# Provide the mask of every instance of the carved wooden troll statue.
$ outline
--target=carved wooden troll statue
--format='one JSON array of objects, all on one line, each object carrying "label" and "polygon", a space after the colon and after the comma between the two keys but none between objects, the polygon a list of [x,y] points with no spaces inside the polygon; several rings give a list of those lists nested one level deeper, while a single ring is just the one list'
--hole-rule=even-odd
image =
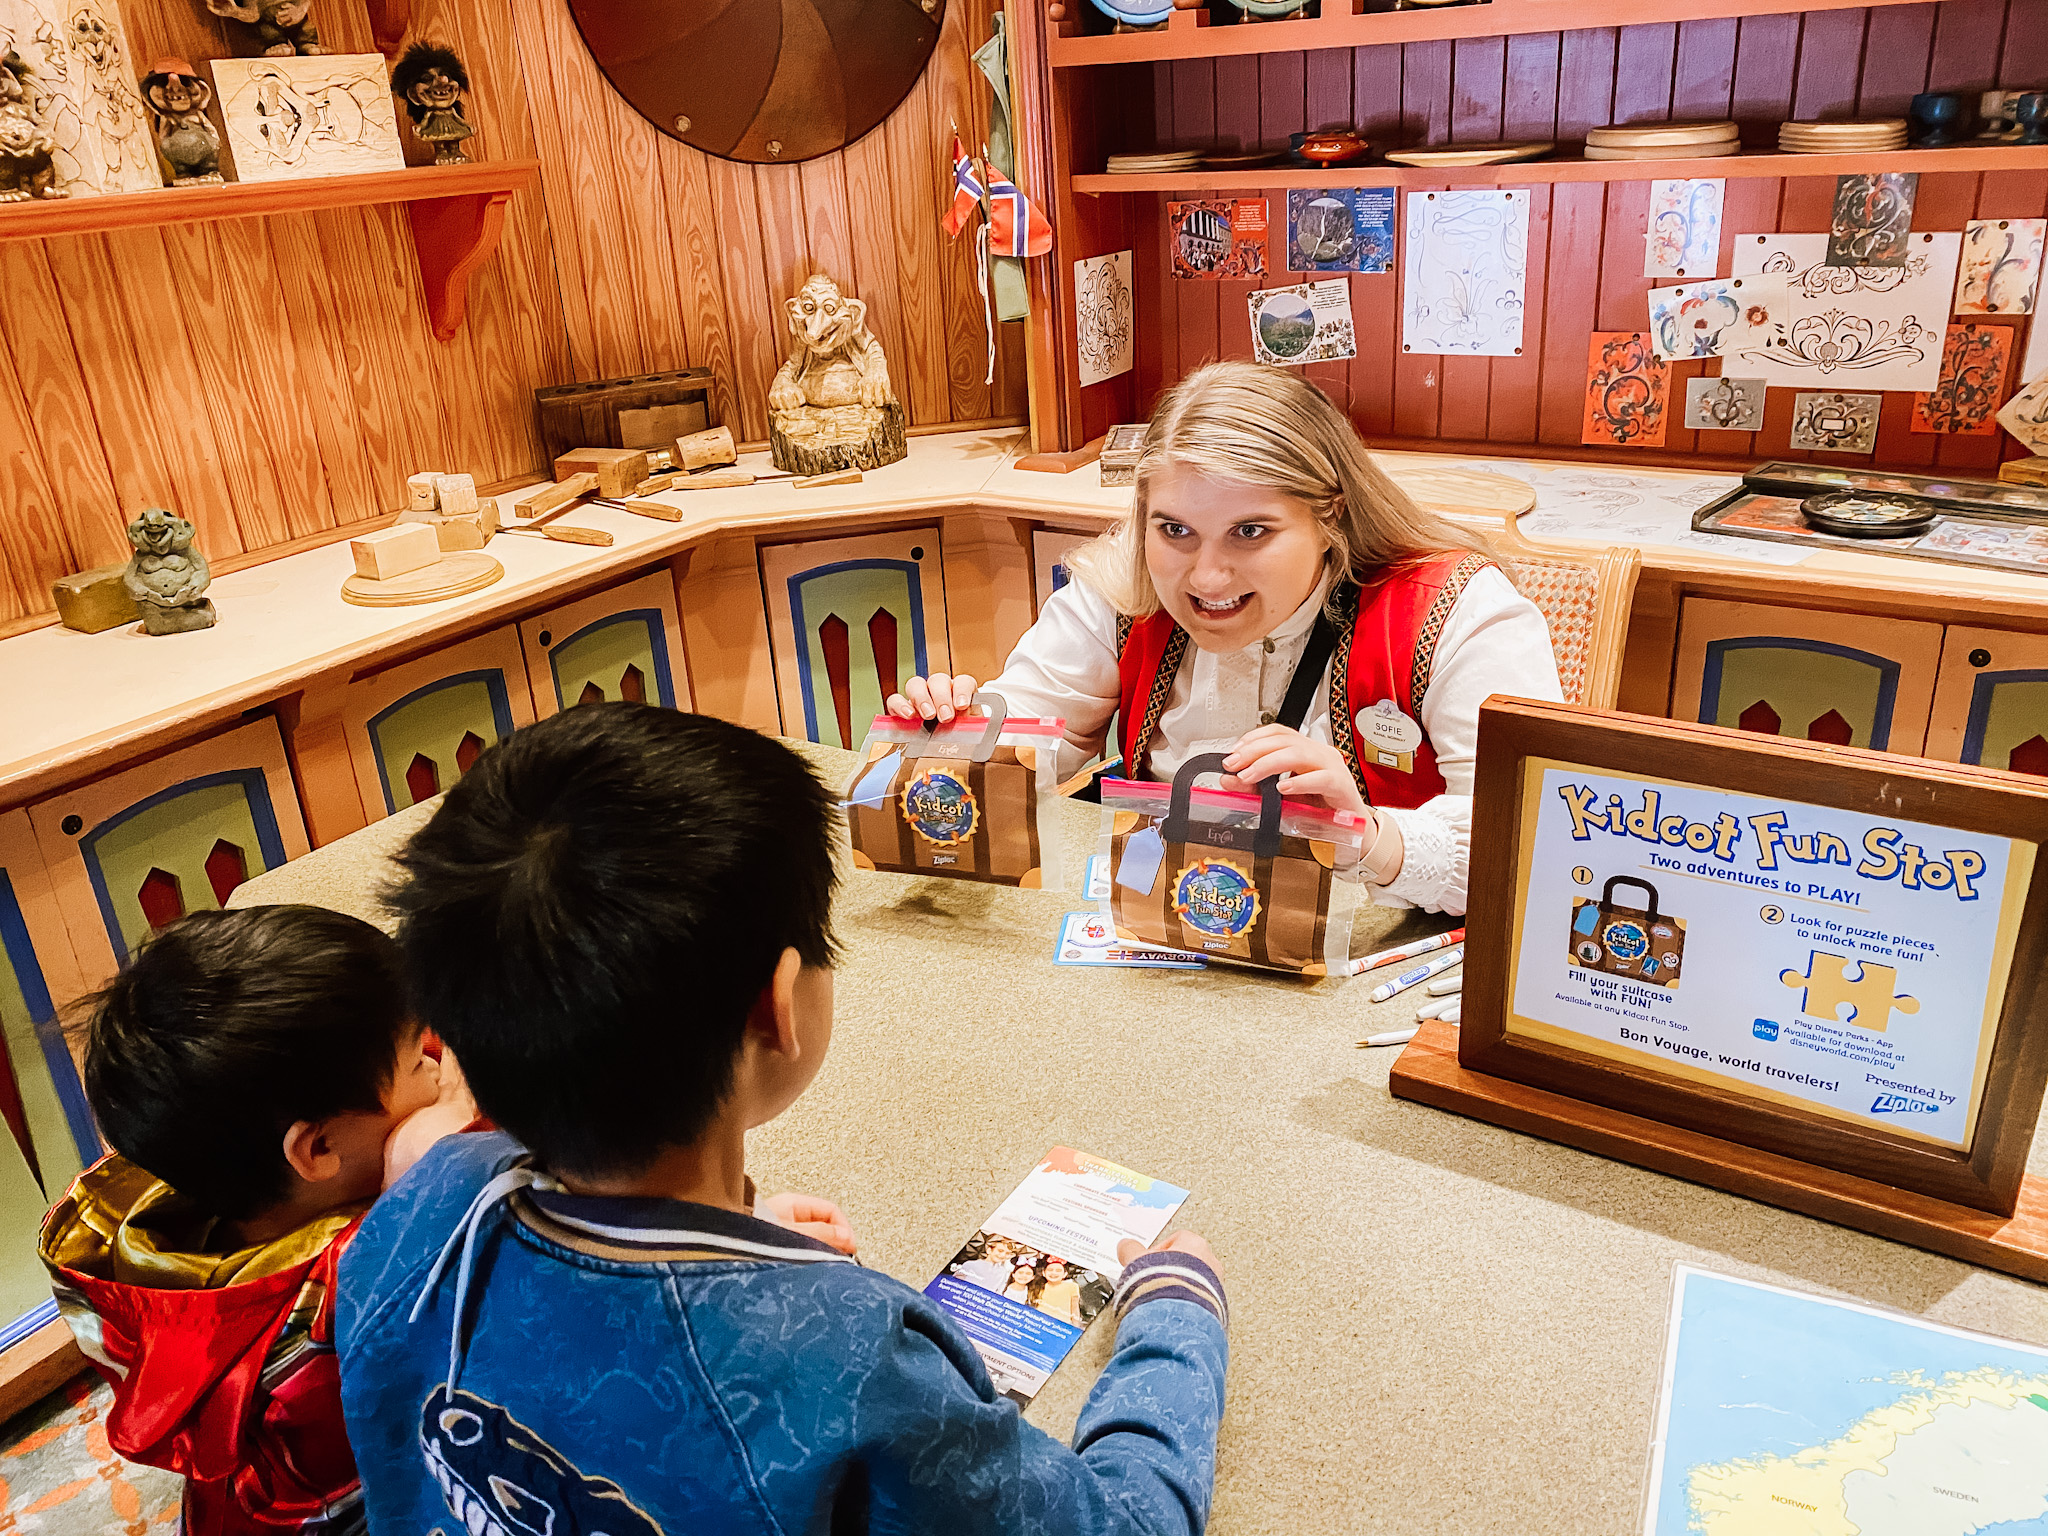
[{"label": "carved wooden troll statue", "polygon": [[803,476],[850,468],[875,468],[906,457],[905,416],[890,384],[883,349],[865,327],[866,304],[843,294],[831,277],[816,273],[786,305],[795,349],[777,372],[769,393],[772,459],[778,468]]}]

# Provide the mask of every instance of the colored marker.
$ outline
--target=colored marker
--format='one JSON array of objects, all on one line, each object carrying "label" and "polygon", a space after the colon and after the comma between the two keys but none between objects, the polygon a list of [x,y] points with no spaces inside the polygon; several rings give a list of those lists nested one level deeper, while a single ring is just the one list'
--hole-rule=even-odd
[{"label": "colored marker", "polygon": [[1465,929],[1461,927],[1435,936],[1354,960],[1350,963],[1349,972],[1353,975],[1428,953],[1462,941],[1465,936]]},{"label": "colored marker", "polygon": [[1361,1047],[1376,1047],[1402,1045],[1408,1043],[1418,1032],[1416,1028],[1411,1027],[1372,1035],[1359,1043]]},{"label": "colored marker", "polygon": [[1427,963],[1406,972],[1372,990],[1367,997],[1370,1003],[1383,1002],[1402,992],[1462,963],[1463,949],[1459,947]]}]

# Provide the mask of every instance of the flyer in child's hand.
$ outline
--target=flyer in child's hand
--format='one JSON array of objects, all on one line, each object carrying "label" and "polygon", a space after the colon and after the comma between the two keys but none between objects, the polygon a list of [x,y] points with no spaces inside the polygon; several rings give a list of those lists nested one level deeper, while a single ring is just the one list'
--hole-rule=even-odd
[{"label": "flyer in child's hand", "polygon": [[1128,1237],[1149,1248],[1188,1196],[1188,1191],[1081,1152],[1057,1146],[1000,1206],[925,1290],[976,1344],[996,1387],[1023,1406],[1029,1403],[1109,1300],[1121,1270],[1116,1248]]}]

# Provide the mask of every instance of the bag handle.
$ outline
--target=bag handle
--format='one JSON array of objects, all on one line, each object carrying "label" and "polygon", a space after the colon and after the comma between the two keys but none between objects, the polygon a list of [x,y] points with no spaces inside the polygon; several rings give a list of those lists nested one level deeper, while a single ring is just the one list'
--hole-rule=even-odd
[{"label": "bag handle", "polygon": [[1224,753],[1198,754],[1183,763],[1173,778],[1167,816],[1161,830],[1164,840],[1186,844],[1191,841],[1212,846],[1243,847],[1248,840],[1256,858],[1269,859],[1278,854],[1281,837],[1282,800],[1274,774],[1260,782],[1261,816],[1256,829],[1205,827],[1199,836],[1190,836],[1190,803],[1195,780],[1208,775],[1226,776]]},{"label": "bag handle", "polygon": [[1658,894],[1654,886],[1636,877],[1616,876],[1606,881],[1602,893],[1600,905],[1604,908],[1613,906],[1613,892],[1618,885],[1627,885],[1637,887],[1647,894],[1648,900],[1645,915],[1647,921],[1654,923],[1658,918]]},{"label": "bag handle", "polygon": [[[1003,697],[985,689],[976,691],[973,703],[983,706],[988,722],[980,741],[964,749],[952,746],[943,749],[942,755],[960,757],[969,762],[986,763],[991,759],[1008,718],[1007,702]],[[924,722],[921,734],[906,744],[905,757],[914,758],[938,754],[934,739],[941,723],[935,718]]]}]

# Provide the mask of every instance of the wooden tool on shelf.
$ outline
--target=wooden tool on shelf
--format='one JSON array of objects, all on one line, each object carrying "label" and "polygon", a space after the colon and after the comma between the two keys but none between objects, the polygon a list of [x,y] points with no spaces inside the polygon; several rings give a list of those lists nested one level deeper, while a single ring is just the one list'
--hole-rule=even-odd
[{"label": "wooden tool on shelf", "polygon": [[536,520],[560,515],[578,501],[598,491],[598,476],[594,473],[579,473],[537,491],[513,503],[515,517],[531,527]]},{"label": "wooden tool on shelf", "polygon": [[611,547],[615,542],[615,537],[610,531],[550,523],[543,527],[530,523],[502,528],[500,533],[536,533],[551,540],[598,547]]}]

